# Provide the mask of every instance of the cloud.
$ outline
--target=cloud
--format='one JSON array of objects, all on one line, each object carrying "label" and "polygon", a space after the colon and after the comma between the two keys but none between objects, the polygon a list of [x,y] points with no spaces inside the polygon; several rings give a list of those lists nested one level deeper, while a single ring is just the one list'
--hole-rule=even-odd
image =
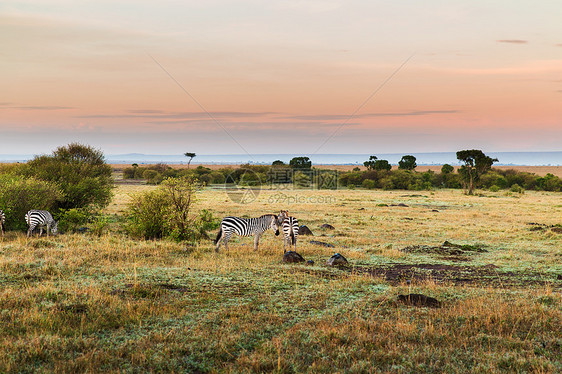
[{"label": "cloud", "polygon": [[306,115],[290,116],[282,117],[287,119],[310,120],[346,120],[350,118],[361,118],[384,117],[393,117],[414,116],[418,116],[438,114],[450,114],[459,113],[459,110],[419,110],[421,111],[397,112],[377,113],[373,113],[361,114],[352,116],[348,115]]},{"label": "cloud", "polygon": [[129,110],[129,114],[98,114],[77,116],[74,118],[131,118],[164,119],[183,119],[187,120],[196,119],[207,119],[211,116],[215,118],[257,118],[272,115],[278,113],[272,112],[235,112],[225,111],[203,112],[166,112],[158,110]]},{"label": "cloud", "polygon": [[62,110],[77,109],[73,107],[57,106],[18,106],[16,107],[12,107],[12,108],[24,110]]},{"label": "cloud", "polygon": [[528,42],[527,40],[515,39],[504,39],[502,40],[498,40],[496,41],[500,43],[517,44],[527,44]]}]

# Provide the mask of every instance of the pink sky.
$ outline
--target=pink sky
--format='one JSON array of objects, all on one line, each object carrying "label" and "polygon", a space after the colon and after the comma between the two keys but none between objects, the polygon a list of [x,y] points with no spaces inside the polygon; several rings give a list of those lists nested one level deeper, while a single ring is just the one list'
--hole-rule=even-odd
[{"label": "pink sky", "polygon": [[104,1],[78,4],[70,1],[4,1],[0,7],[0,135],[3,141],[0,153],[45,153],[73,141],[91,144],[110,154],[134,152],[152,154],[180,154],[189,150],[200,154],[233,153],[389,153],[451,151],[475,147],[488,151],[562,151],[562,6],[542,2],[472,1],[458,2],[432,1],[287,1],[264,2],[246,1],[168,2],[131,1]]}]

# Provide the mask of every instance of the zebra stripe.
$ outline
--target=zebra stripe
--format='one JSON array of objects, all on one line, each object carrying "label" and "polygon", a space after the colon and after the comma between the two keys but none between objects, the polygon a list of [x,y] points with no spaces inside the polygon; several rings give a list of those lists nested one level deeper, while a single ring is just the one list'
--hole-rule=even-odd
[{"label": "zebra stripe", "polygon": [[268,214],[260,217],[245,219],[247,218],[233,217],[231,216],[223,218],[220,225],[220,229],[215,240],[216,250],[218,252],[222,240],[227,251],[229,246],[227,244],[233,233],[235,233],[241,236],[254,236],[254,251],[258,249],[259,240],[262,234],[270,228],[276,232],[276,235],[279,235],[279,227],[278,216],[272,214]]},{"label": "zebra stripe", "polygon": [[43,232],[43,227],[46,226],[47,237],[49,234],[49,230],[53,235],[57,235],[58,225],[58,221],[55,221],[52,216],[48,211],[42,210],[31,210],[26,213],[25,219],[29,227],[27,233],[28,238],[35,228],[39,225],[40,231],[39,237]]},{"label": "zebra stripe", "polygon": [[2,234],[2,236],[4,236],[5,228],[4,226],[5,222],[5,215],[3,211],[1,209],[0,212],[0,227]]},{"label": "zebra stripe", "polygon": [[284,250],[286,253],[286,247],[288,243],[290,250],[293,245],[296,252],[296,245],[299,227],[298,219],[289,215],[282,223],[282,227],[284,240]]}]

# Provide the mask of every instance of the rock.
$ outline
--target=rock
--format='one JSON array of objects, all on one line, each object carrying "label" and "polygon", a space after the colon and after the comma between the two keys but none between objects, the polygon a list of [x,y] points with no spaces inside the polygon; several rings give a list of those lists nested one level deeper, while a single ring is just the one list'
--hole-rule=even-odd
[{"label": "rock", "polygon": [[556,227],[552,227],[551,230],[552,231],[556,233],[558,233],[562,234],[562,227],[558,226],[554,226]]},{"label": "rock", "polygon": [[309,260],[305,263],[310,266],[314,265],[314,261],[313,260]]},{"label": "rock", "polygon": [[289,251],[284,253],[282,262],[283,261],[285,263],[297,263],[304,262],[305,260],[301,255],[294,251]]},{"label": "rock", "polygon": [[327,265],[332,266],[347,265],[348,263],[347,259],[345,257],[338,253],[336,253],[327,261]]},{"label": "rock", "polygon": [[311,230],[305,225],[301,225],[299,228],[298,233],[298,235],[311,236],[313,236],[313,234]]},{"label": "rock", "polygon": [[333,230],[335,229],[334,226],[333,226],[329,224],[324,224],[319,227],[322,229],[326,229]]},{"label": "rock", "polygon": [[334,245],[327,243],[319,241],[313,240],[311,240],[310,243],[313,244],[329,248],[334,248]]},{"label": "rock", "polygon": [[406,305],[410,305],[420,307],[428,307],[437,308],[441,307],[441,303],[435,298],[420,294],[409,294],[407,295],[398,295],[398,300],[406,304]]},{"label": "rock", "polygon": [[407,207],[409,206],[403,203],[398,203],[400,204],[390,204],[390,206],[403,207]]},{"label": "rock", "polygon": [[366,209],[363,207],[358,209],[359,211],[363,211]]}]

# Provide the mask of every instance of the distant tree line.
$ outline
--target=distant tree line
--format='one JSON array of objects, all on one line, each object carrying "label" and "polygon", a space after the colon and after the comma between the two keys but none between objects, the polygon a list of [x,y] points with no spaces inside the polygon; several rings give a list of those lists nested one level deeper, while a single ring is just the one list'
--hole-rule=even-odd
[{"label": "distant tree line", "polygon": [[531,173],[517,171],[512,169],[502,170],[492,168],[493,163],[498,161],[487,156],[480,150],[465,150],[457,152],[457,159],[462,163],[455,174],[455,168],[448,164],[443,165],[440,174],[429,170],[424,172],[416,172],[416,157],[409,155],[403,156],[399,164],[398,170],[391,170],[390,164],[385,160],[380,160],[375,156],[371,156],[363,163],[367,170],[356,168],[352,171],[341,173],[339,177],[340,184],[351,188],[360,187],[371,189],[375,188],[388,189],[421,190],[435,188],[463,188],[467,194],[473,194],[476,187],[489,189],[495,191],[502,189],[509,189],[516,192],[527,190],[562,191],[562,180],[558,177],[551,174],[541,177]]},{"label": "distant tree line", "polygon": [[[473,194],[476,187],[494,190],[509,189],[516,191],[531,190],[562,191],[562,180],[551,174],[541,177],[534,174],[512,170],[499,170],[492,167],[494,162],[499,161],[486,156],[481,150],[465,150],[457,152],[457,159],[462,163],[457,172],[451,164],[444,164],[439,172],[428,171],[416,172],[417,165],[415,156],[405,154],[399,162],[397,170],[393,170],[390,163],[373,155],[363,164],[366,170],[356,167],[351,171],[338,173],[337,186],[348,188],[422,190],[437,188],[463,188],[467,194]],[[204,184],[215,184],[234,183],[243,185],[254,186],[272,183],[291,183],[303,187],[315,186],[321,188],[336,173],[331,170],[313,168],[311,160],[307,157],[295,157],[287,163],[277,159],[270,165],[257,165],[245,164],[235,168],[227,167],[214,170],[202,166],[192,169],[183,169],[173,168],[165,164],[160,164],[142,167],[135,164],[123,170],[123,179],[144,179],[150,184],[158,184],[167,178],[185,177],[195,179]]]}]

